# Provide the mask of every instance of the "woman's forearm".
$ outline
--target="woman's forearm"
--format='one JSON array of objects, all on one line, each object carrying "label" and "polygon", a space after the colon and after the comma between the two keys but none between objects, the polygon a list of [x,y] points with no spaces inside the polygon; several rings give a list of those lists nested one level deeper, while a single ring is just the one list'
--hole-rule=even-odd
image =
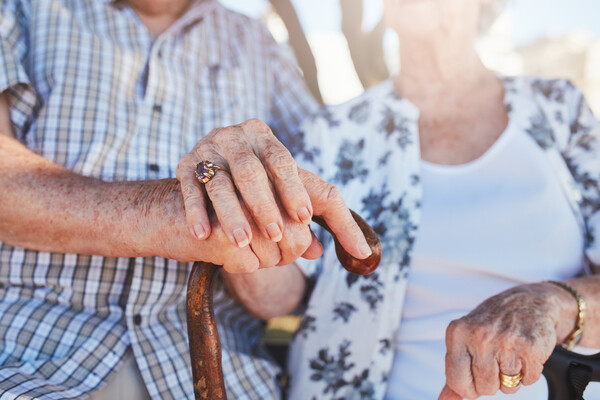
[{"label": "woman's forearm", "polygon": [[265,320],[287,314],[295,309],[299,304],[303,297],[306,285],[304,275],[294,263],[283,267],[260,269],[251,274],[232,274],[222,271],[222,276],[229,293],[237,300],[244,305],[252,316]]}]

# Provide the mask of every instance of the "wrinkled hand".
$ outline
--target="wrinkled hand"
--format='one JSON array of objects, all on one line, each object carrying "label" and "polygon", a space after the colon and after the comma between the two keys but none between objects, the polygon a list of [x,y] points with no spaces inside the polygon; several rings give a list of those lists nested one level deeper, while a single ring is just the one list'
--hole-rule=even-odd
[{"label": "wrinkled hand", "polygon": [[[206,209],[207,195],[210,200],[227,236],[233,244],[243,247],[251,241],[253,233],[236,194],[236,188],[256,224],[260,233],[266,238],[276,242],[281,241],[283,230],[283,219],[276,199],[278,195],[284,209],[292,220],[306,224],[310,221],[313,211],[309,197],[298,175],[296,164],[288,150],[278,141],[267,125],[258,120],[249,120],[241,124],[213,130],[196,144],[190,153],[182,158],[177,169],[177,178],[182,186],[188,223],[199,239],[208,237],[211,229]],[[205,159],[225,168],[230,173],[218,172],[205,186],[198,183],[195,174],[196,164]],[[271,181],[276,191],[272,190]]]},{"label": "wrinkled hand", "polygon": [[[207,205],[209,198],[224,233],[231,243],[241,248],[251,243],[257,234],[278,244],[281,251],[281,264],[292,261],[302,254],[297,251],[306,243],[295,243],[295,238],[286,238],[286,221],[308,225],[314,213],[323,216],[337,236],[343,247],[356,258],[363,259],[369,256],[371,251],[363,235],[351,216],[337,188],[310,173],[298,169],[288,150],[277,140],[267,125],[257,120],[250,120],[238,125],[213,130],[196,144],[190,153],[182,158],[177,169],[177,178],[180,182],[185,206],[187,223],[196,239],[205,239],[210,236],[211,226],[207,211]],[[195,166],[204,159],[223,167],[231,173],[219,171],[210,181],[203,185],[198,182],[195,175]],[[255,229],[251,228],[253,220],[256,225]],[[248,213],[243,212],[246,206]]]},{"label": "wrinkled hand", "polygon": [[[173,179],[173,183],[166,182],[155,191],[163,193],[158,196],[146,196],[151,204],[160,211],[148,226],[139,226],[136,243],[141,243],[140,249],[148,249],[163,257],[183,262],[204,261],[223,266],[226,271],[233,273],[250,273],[257,269],[287,264],[302,255],[306,258],[318,258],[322,253],[322,248],[307,225],[293,221],[285,215],[283,219],[284,237],[278,244],[257,234],[248,246],[240,247],[230,242],[216,217],[211,215],[212,233],[206,240],[200,241],[190,232],[185,223],[186,217],[179,185]],[[250,218],[250,229],[254,231],[258,229]],[[242,208],[245,215],[249,212]]]},{"label": "wrinkled hand", "polygon": [[556,344],[562,342],[568,333],[568,325],[575,322],[575,309],[570,317],[568,308],[577,308],[567,292],[547,283],[518,286],[486,300],[466,316],[451,323],[446,331],[446,385],[439,396],[439,400],[474,399],[484,395],[493,395],[499,390],[507,394],[514,393],[520,388],[508,388],[500,384],[499,374],[515,375],[522,371],[522,385],[531,385],[540,378],[544,364],[550,356]]}]

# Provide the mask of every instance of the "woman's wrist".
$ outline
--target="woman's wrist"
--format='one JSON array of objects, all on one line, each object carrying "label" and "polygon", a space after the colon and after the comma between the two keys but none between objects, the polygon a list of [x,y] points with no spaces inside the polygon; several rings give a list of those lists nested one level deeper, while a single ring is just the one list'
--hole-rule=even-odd
[{"label": "woman's wrist", "polygon": [[574,346],[578,345],[582,338],[584,328],[586,319],[587,307],[586,303],[580,294],[575,289],[565,282],[557,281],[546,281],[549,283],[561,288],[570,294],[577,304],[578,310],[574,327],[563,342],[561,342],[561,346],[569,350],[571,350]]},{"label": "woman's wrist", "polygon": [[[548,301],[554,303],[558,311],[554,318],[555,318],[555,324],[557,340],[557,345],[563,345],[574,332],[579,316],[579,305],[574,295],[555,281],[545,281],[541,283],[550,291],[548,297]],[[569,283],[563,283],[570,287]]]}]

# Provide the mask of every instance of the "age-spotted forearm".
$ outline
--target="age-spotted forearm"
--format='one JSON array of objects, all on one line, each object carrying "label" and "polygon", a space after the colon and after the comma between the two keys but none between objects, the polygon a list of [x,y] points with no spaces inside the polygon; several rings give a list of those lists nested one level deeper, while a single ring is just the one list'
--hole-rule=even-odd
[{"label": "age-spotted forearm", "polygon": [[161,250],[149,245],[152,241],[149,235],[159,233],[165,213],[175,219],[184,217],[182,201],[177,202],[178,185],[175,180],[109,183],[75,174],[35,154],[14,139],[6,135],[0,135],[0,235],[0,240],[14,245],[43,251],[129,257],[157,254]]},{"label": "age-spotted forearm", "polygon": [[[224,269],[233,272],[252,272],[261,266],[268,267],[281,263],[280,251],[277,244],[260,237],[255,237],[250,246],[239,247],[231,244],[218,221],[214,220],[210,237],[199,241],[187,226],[181,185],[174,179],[126,182],[107,182],[75,174],[35,154],[10,136],[0,133],[0,235],[0,241],[13,245],[41,251],[123,257],[160,256],[184,262],[203,261],[223,265]],[[310,241],[308,227],[295,223],[297,229],[304,228],[304,239],[298,240],[299,234],[288,236],[279,246],[304,244],[296,253],[301,255]]]}]

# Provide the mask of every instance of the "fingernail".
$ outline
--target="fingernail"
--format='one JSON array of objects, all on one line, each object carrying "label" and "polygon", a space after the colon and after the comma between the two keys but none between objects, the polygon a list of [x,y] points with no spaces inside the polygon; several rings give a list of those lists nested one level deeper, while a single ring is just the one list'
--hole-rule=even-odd
[{"label": "fingernail", "polygon": [[298,211],[298,217],[301,222],[305,224],[306,224],[310,223],[311,219],[311,215],[307,207],[301,207]]},{"label": "fingernail", "polygon": [[206,234],[206,232],[204,228],[201,224],[198,224],[194,226],[193,231],[195,237],[200,240],[204,238]]},{"label": "fingernail", "polygon": [[266,227],[267,232],[270,239],[271,240],[275,242],[279,242],[282,238],[282,234],[281,230],[277,224],[276,223],[272,223]]},{"label": "fingernail", "polygon": [[249,243],[249,239],[245,231],[241,228],[238,228],[234,230],[233,234],[238,247],[242,248],[248,245]]},{"label": "fingernail", "polygon": [[364,241],[359,244],[359,248],[358,249],[363,259],[369,257],[372,253],[372,251],[370,247],[366,242],[367,241]]}]

